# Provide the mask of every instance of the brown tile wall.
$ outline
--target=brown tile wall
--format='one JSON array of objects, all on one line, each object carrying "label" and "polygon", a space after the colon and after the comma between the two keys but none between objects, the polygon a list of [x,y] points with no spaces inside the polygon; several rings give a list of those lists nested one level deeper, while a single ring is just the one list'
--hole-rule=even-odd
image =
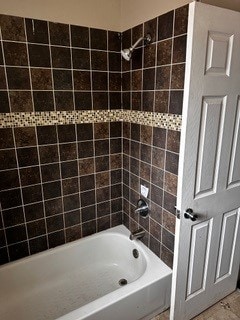
[{"label": "brown tile wall", "polygon": [[82,110],[117,109],[121,108],[121,65],[120,48],[121,44],[120,35],[116,32],[50,22],[3,15],[0,15],[1,38],[0,59],[0,78],[1,112],[12,112]]},{"label": "brown tile wall", "polygon": [[[8,128],[0,129],[0,264],[20,258],[59,245],[122,223],[122,123],[105,123],[69,125]],[[116,109],[121,108],[121,78],[120,37],[116,32],[2,15],[0,15],[1,36],[0,57],[0,113],[14,112]]]},{"label": "brown tile wall", "polygon": [[1,263],[14,260],[79,238],[121,223],[122,219],[122,195],[121,174],[122,170],[121,139],[121,123],[107,123],[51,126],[1,129],[0,144],[0,186],[1,208],[0,231],[0,259]]},{"label": "brown tile wall", "polygon": [[[175,218],[175,210],[177,186],[178,163],[179,151],[180,132],[143,125],[124,123],[123,128],[123,197],[124,223],[133,231],[141,227],[146,230],[146,235],[143,240],[163,261],[172,267],[174,244]],[[128,48],[140,37],[150,32],[153,40],[151,44],[143,47],[142,44],[133,52],[133,56],[130,62],[123,60],[122,64],[123,90],[123,108],[125,109],[174,114],[182,114],[185,63],[187,28],[188,6],[184,6],[146,22],[124,32],[122,42],[123,48]],[[145,219],[135,214],[134,209],[140,196],[140,184],[149,187],[149,194],[148,201],[150,209],[150,216]]]},{"label": "brown tile wall", "polygon": [[[146,230],[146,237],[142,240],[171,267],[172,262],[174,238],[176,189],[180,132],[137,124],[114,122],[112,123],[93,123],[47,126],[8,128],[0,129],[0,264],[20,258],[59,245],[124,222],[132,231],[141,226]],[[122,33],[122,48],[128,47],[144,33],[149,32],[153,38],[152,44],[144,48],[140,46],[134,53],[132,62],[121,61],[120,52],[121,45],[119,36],[116,32],[22,18],[0,15],[1,36],[0,59],[0,113],[42,111],[98,110],[123,109],[181,114],[182,106],[188,7],[186,6],[146,22]],[[139,196],[140,184],[150,187],[149,203],[151,211],[150,217],[143,219],[133,213]]]}]

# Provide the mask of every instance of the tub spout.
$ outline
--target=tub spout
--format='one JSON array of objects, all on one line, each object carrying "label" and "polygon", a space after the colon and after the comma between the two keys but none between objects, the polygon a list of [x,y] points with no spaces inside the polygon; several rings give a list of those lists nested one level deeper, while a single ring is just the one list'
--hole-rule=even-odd
[{"label": "tub spout", "polygon": [[130,240],[134,240],[143,238],[145,234],[145,231],[143,229],[139,229],[135,231],[130,234]]}]

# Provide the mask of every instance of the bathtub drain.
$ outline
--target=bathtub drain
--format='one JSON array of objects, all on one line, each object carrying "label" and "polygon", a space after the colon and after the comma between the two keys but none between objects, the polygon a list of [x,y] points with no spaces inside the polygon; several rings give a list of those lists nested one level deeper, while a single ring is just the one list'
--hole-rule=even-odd
[{"label": "bathtub drain", "polygon": [[127,280],[123,278],[124,279],[120,279],[118,283],[119,283],[120,286],[123,286],[127,284]]},{"label": "bathtub drain", "polygon": [[133,249],[132,253],[134,258],[138,259],[137,258],[139,257],[139,251],[137,249]]}]

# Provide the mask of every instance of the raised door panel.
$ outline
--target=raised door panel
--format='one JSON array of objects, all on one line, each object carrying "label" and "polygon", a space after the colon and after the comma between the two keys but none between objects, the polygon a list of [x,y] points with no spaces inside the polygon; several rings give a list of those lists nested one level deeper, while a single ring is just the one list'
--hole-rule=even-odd
[{"label": "raised door panel", "polygon": [[239,224],[239,214],[237,210],[232,211],[224,214],[223,216],[220,241],[219,248],[218,259],[216,273],[216,277],[215,282],[218,282],[222,280],[231,275],[232,266],[234,254],[236,246],[236,241],[238,232]]},{"label": "raised door panel", "polygon": [[235,37],[231,34],[228,34],[215,31],[210,31],[208,35],[208,40],[206,60],[206,68],[205,73],[208,75],[225,75],[230,76],[231,61],[232,57],[233,37]]},{"label": "raised door panel", "polygon": [[238,102],[236,115],[235,126],[234,130],[232,146],[230,164],[229,168],[228,185],[231,188],[240,186],[240,98],[238,98]]},{"label": "raised door panel", "polygon": [[190,254],[189,261],[189,267],[187,287],[187,291],[186,300],[191,299],[192,297],[197,295],[204,291],[206,286],[206,276],[208,267],[210,243],[212,230],[212,220],[208,220],[201,223],[197,224],[192,227],[191,244]]},{"label": "raised door panel", "polygon": [[215,193],[217,186],[218,173],[221,150],[222,138],[223,132],[223,128],[225,113],[226,101],[226,97],[204,97],[203,99],[200,129],[198,150],[197,165],[196,179],[195,186],[195,198],[204,197]]}]

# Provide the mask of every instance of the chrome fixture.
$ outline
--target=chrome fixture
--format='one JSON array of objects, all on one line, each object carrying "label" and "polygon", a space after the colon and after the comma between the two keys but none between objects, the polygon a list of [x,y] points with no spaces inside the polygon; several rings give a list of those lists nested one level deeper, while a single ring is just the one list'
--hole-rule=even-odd
[{"label": "chrome fixture", "polygon": [[142,41],[144,41],[146,45],[151,43],[152,38],[151,40],[151,36],[152,35],[148,34],[144,37],[139,38],[139,39],[129,48],[121,50],[121,54],[124,59],[128,61],[130,61],[131,57],[132,57],[132,53],[138,44]]},{"label": "chrome fixture", "polygon": [[139,199],[137,203],[137,209],[136,207],[135,212],[140,214],[142,217],[146,217],[147,216],[149,212],[149,208],[148,205],[145,200],[141,199]]},{"label": "chrome fixture", "polygon": [[130,236],[130,240],[134,240],[143,238],[145,234],[145,231],[143,229],[140,229],[136,230],[137,231],[131,233]]},{"label": "chrome fixture", "polygon": [[184,217],[187,219],[191,219],[192,221],[196,221],[198,217],[196,214],[194,214],[192,209],[190,208],[188,208],[184,213]]}]

